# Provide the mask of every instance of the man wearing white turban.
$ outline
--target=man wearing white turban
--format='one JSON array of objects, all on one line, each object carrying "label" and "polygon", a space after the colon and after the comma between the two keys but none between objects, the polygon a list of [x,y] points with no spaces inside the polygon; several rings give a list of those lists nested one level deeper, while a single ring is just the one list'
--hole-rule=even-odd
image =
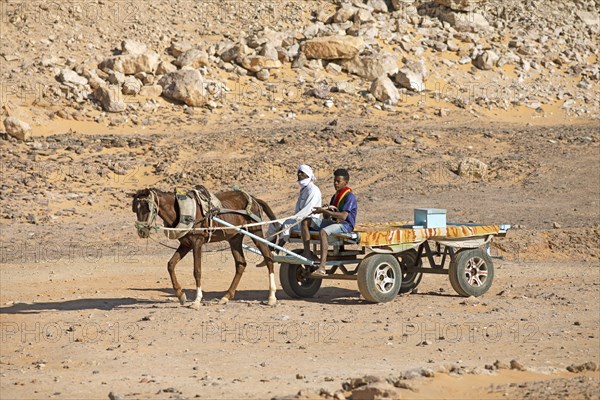
[{"label": "man wearing white turban", "polygon": [[[279,245],[281,246],[289,240],[290,230],[309,232],[310,229],[318,230],[321,223],[321,216],[318,214],[313,214],[313,209],[318,208],[322,206],[322,195],[320,190],[315,183],[316,178],[311,167],[304,164],[297,167],[297,182],[301,188],[295,207],[295,213],[293,217],[285,221],[281,225],[275,224],[269,225],[267,236],[274,242],[273,236],[277,231],[282,230],[279,236]],[[310,238],[304,240],[303,234],[304,254],[310,256]],[[263,262],[256,266],[263,266]]]}]

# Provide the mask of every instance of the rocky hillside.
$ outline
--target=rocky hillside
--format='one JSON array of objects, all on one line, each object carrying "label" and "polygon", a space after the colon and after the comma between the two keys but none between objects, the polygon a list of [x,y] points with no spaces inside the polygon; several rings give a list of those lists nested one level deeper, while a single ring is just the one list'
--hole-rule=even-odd
[{"label": "rocky hillside", "polygon": [[332,113],[354,115],[373,109],[400,113],[411,119],[443,117],[452,112],[477,115],[491,110],[532,109],[542,116],[557,113],[598,119],[600,71],[596,53],[600,26],[597,1],[475,1],[463,0],[241,1],[129,1],[109,2],[98,0],[81,3],[60,1],[47,5],[42,2],[16,2],[3,0],[1,65],[2,97],[2,120],[13,116],[3,126],[9,134],[26,140],[37,128],[57,119],[95,122],[104,126],[151,126],[157,123],[157,116],[181,112],[201,118],[236,116],[251,118],[257,116],[287,120],[304,115]]}]

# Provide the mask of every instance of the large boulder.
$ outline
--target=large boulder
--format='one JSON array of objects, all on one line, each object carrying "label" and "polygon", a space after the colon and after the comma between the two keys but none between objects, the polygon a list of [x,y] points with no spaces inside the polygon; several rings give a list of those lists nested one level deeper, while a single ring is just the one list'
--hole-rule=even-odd
[{"label": "large boulder", "polygon": [[105,111],[110,112],[117,113],[125,111],[126,105],[122,99],[121,92],[119,86],[113,85],[101,85],[95,89],[93,93],[95,98],[101,103],[102,107]]},{"label": "large boulder", "polygon": [[460,32],[467,32],[478,33],[487,32],[490,28],[490,24],[483,15],[473,12],[466,13],[449,10],[441,10],[436,14],[439,20],[449,23],[454,29]]},{"label": "large boulder", "polygon": [[387,102],[394,105],[397,104],[400,99],[400,94],[398,90],[394,84],[388,76],[384,75],[374,80],[370,88],[370,93],[378,100],[383,102]]},{"label": "large boulder", "polygon": [[416,92],[420,92],[426,89],[424,82],[427,79],[428,73],[424,60],[412,61],[405,60],[405,65],[398,72],[395,76],[395,82],[402,87]]},{"label": "large boulder", "polygon": [[352,59],[364,49],[365,45],[363,38],[351,36],[339,36],[327,36],[315,38],[304,42],[302,47],[302,51],[308,59],[324,59],[328,60],[333,59]]},{"label": "large boulder", "polygon": [[4,126],[8,134],[22,141],[27,141],[31,140],[31,133],[32,129],[30,125],[26,122],[22,121],[15,117],[9,115],[4,121]]},{"label": "large boulder", "polygon": [[485,3],[485,0],[433,0],[436,4],[444,6],[456,11],[468,12],[473,11],[478,7]]},{"label": "large boulder", "polygon": [[207,103],[206,83],[199,71],[192,69],[186,69],[169,73],[163,76],[157,83],[163,88],[163,97],[182,102],[192,107],[202,106]]},{"label": "large boulder", "polygon": [[367,80],[372,81],[383,75],[392,75],[398,72],[398,58],[395,54],[387,53],[382,53],[372,56],[358,56],[350,60],[344,61],[341,64],[344,69],[348,72],[359,76]]},{"label": "large boulder", "polygon": [[114,71],[123,73],[127,75],[134,75],[140,72],[154,73],[159,63],[159,55],[155,52],[150,51],[142,54],[126,54],[110,57],[100,63],[99,68],[105,72],[110,73],[110,71]]}]

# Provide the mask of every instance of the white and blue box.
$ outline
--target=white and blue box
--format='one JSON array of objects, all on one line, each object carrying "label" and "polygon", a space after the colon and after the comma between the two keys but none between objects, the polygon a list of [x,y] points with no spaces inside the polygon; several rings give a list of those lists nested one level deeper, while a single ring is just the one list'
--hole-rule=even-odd
[{"label": "white and blue box", "polygon": [[426,228],[446,228],[447,224],[446,219],[446,209],[424,208],[415,208],[414,211],[414,226],[422,226]]}]

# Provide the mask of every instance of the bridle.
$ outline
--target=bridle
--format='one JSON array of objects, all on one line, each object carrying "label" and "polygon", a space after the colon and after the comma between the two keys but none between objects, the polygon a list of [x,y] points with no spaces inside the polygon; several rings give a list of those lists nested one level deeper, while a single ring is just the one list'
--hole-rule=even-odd
[{"label": "bridle", "polygon": [[148,237],[151,229],[156,229],[156,218],[158,214],[159,206],[159,199],[157,194],[153,190],[149,190],[150,194],[147,198],[138,198],[137,201],[142,202],[147,202],[149,210],[148,216],[145,221],[141,221],[137,220],[135,224],[138,234],[142,237]]}]

